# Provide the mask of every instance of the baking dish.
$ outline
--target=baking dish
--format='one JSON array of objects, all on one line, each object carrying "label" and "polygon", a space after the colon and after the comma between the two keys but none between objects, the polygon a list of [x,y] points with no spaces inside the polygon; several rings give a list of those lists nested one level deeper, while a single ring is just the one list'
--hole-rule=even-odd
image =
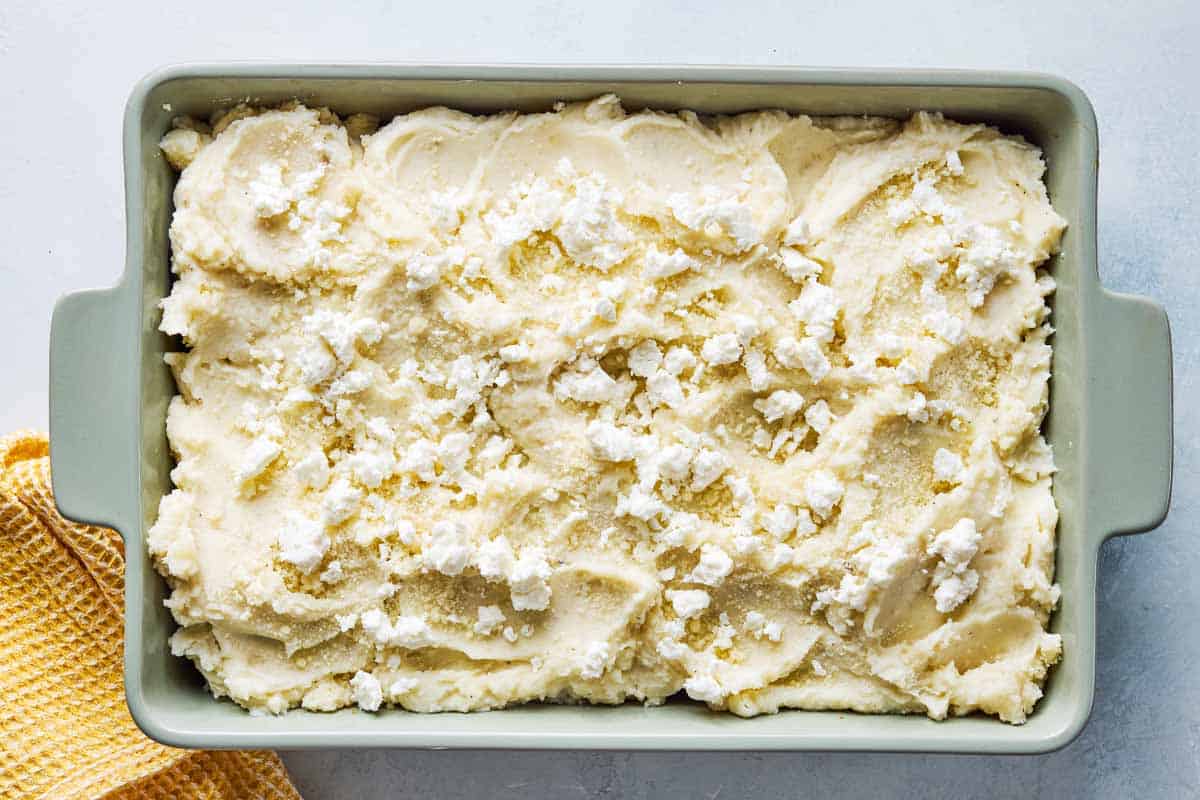
[{"label": "baking dish", "polygon": [[[1058,78],[1038,74],[701,67],[338,66],[237,64],[171,67],[152,74],[135,87],[125,114],[127,263],[119,286],[67,295],[55,307],[51,339],[51,455],[55,496],[65,517],[117,528],[127,543],[125,688],[132,716],[148,735],[169,745],[212,748],[405,747],[941,751],[1003,753],[1047,751],[1068,743],[1085,723],[1092,703],[1095,647],[1095,579],[1098,547],[1108,536],[1154,528],[1167,514],[1171,477],[1171,362],[1168,323],[1161,308],[1143,299],[1113,294],[1098,285],[1096,242],[1097,131],[1092,108],[1078,87]],[[546,110],[557,100],[583,99],[615,91],[630,110],[645,107],[721,112],[774,108],[816,114],[907,115],[917,109],[939,110],[957,119],[986,121],[1023,134],[1046,152],[1049,196],[1071,225],[1050,268],[1060,287],[1053,299],[1054,363],[1046,430],[1059,462],[1054,491],[1061,512],[1057,569],[1063,599],[1050,627],[1063,636],[1065,655],[1047,682],[1045,697],[1025,725],[1018,727],[976,716],[934,722],[925,718],[793,711],[746,720],[681,701],[657,708],[530,705],[485,714],[333,713],[292,712],[282,717],[253,717],[228,701],[215,702],[188,661],[171,656],[166,641],[175,624],[162,604],[167,588],[147,557],[143,538],[171,481],[164,413],[175,388],[161,355],[180,345],[158,332],[158,302],[169,290],[168,231],[174,175],[156,146],[176,114],[204,115],[242,100],[268,104],[294,98],[340,111],[389,115],[438,103],[471,111]]]}]

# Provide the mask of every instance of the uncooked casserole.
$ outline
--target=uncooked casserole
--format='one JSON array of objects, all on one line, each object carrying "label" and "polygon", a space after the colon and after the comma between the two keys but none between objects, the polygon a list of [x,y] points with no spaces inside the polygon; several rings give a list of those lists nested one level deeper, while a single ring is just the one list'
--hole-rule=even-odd
[{"label": "uncooked casserole", "polygon": [[180,174],[170,235],[175,283],[163,306],[162,330],[183,337],[187,351],[168,355],[179,390],[167,414],[176,489],[162,501],[148,547],[172,587],[173,651],[196,662],[213,692],[254,710],[404,707],[415,711],[477,710],[533,701],[658,704],[678,692],[741,716],[797,708],[958,715],[978,710],[1022,723],[1062,645],[1045,627],[1055,603],[1053,457],[1040,432],[1050,371],[1046,299],[1055,283],[1038,269],[1056,249],[1065,224],[1046,199],[1041,152],[1018,137],[920,112],[905,122],[873,117],[812,118],[768,111],[725,117],[624,111],[614,96],[538,114],[474,116],[438,107],[380,121],[303,107],[235,108],[206,123],[181,119],[161,147]]}]

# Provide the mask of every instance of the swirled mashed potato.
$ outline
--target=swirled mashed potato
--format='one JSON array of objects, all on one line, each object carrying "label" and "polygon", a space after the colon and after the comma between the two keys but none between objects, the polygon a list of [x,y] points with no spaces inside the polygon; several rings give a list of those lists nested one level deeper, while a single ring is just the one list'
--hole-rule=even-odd
[{"label": "swirled mashed potato", "polygon": [[188,345],[169,357],[180,391],[169,407],[168,436],[178,462],[148,545],[172,589],[173,651],[196,662],[214,692],[249,708],[473,710],[537,700],[658,703],[678,692],[742,716],[793,708],[925,713],[934,718],[980,710],[1020,723],[1032,709],[1061,642],[1045,628],[1059,591],[1052,581],[1056,509],[1050,493],[1051,452],[1040,434],[1050,365],[1046,298],[1055,284],[1036,270],[1056,249],[1064,223],[1047,202],[1040,151],[1016,137],[922,113],[905,122],[876,118],[808,118],[774,111],[705,119],[689,113],[626,113],[612,96],[542,114],[473,116],[439,107],[402,115],[387,124],[300,107],[235,110],[209,125],[186,122],[161,144],[180,174],[171,233],[176,284],[163,304],[162,328]]}]

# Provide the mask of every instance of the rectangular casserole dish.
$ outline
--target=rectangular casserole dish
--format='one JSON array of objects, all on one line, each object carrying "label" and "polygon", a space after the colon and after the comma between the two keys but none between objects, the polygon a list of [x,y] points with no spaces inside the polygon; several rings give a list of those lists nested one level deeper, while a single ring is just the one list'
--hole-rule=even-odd
[{"label": "rectangular casserole dish", "polygon": [[[942,751],[982,753],[1044,752],[1067,744],[1085,725],[1094,695],[1095,584],[1098,547],[1108,536],[1153,528],[1166,516],[1171,485],[1171,362],[1168,323],[1163,310],[1149,301],[1106,292],[1098,282],[1096,244],[1097,130],[1092,108],[1078,87],[1055,77],[1023,73],[823,70],[783,68],[649,67],[316,66],[238,64],[173,67],[154,73],[137,85],[126,108],[124,127],[127,245],[126,272],[117,288],[68,294],[55,307],[51,339],[51,455],[55,496],[65,517],[118,529],[127,543],[125,687],[133,718],[151,738],[174,746],[214,748],[404,747]],[[962,121],[983,121],[1025,136],[1044,150],[1051,201],[1069,223],[1061,253],[1049,265],[1059,287],[1052,299],[1055,349],[1046,431],[1059,463],[1053,490],[1061,513],[1056,574],[1063,596],[1050,628],[1063,636],[1065,655],[1046,683],[1046,696],[1023,727],[977,716],[935,722],[925,718],[793,711],[746,720],[681,701],[657,708],[531,705],[484,714],[359,713],[349,708],[330,715],[296,710],[282,717],[252,717],[231,702],[214,700],[189,662],[171,655],[167,643],[175,624],[162,602],[167,590],[146,553],[144,537],[170,484],[171,461],[164,426],[167,404],[176,389],[161,356],[181,345],[158,332],[158,302],[170,289],[168,231],[174,175],[157,146],[176,114],[205,117],[214,109],[243,101],[270,104],[294,98],[341,112],[372,112],[384,117],[438,103],[470,111],[546,110],[557,100],[585,99],[609,92],[618,93],[626,106],[728,113],[767,108],[814,114],[867,114],[903,117],[918,109],[937,110]]]}]

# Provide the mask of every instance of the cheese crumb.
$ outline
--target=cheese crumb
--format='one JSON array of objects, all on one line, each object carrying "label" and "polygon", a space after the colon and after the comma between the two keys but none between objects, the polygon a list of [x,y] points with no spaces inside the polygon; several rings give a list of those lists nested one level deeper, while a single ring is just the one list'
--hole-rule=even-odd
[{"label": "cheese crumb", "polygon": [[742,347],[736,335],[731,333],[712,336],[704,342],[701,352],[702,358],[711,365],[717,366],[734,363],[740,359]]},{"label": "cheese crumb", "polygon": [[704,675],[688,678],[684,683],[684,689],[690,698],[707,703],[719,703],[725,698],[725,692],[721,686],[713,677]]},{"label": "cheese crumb", "polygon": [[965,466],[960,456],[944,448],[940,448],[936,451],[933,461],[933,472],[935,481],[944,483],[957,484],[962,483],[965,472]]},{"label": "cheese crumb", "polygon": [[344,478],[338,478],[327,491],[322,504],[323,518],[326,525],[335,526],[345,521],[357,511],[362,499],[362,492],[353,486]]},{"label": "cheese crumb", "polygon": [[285,519],[278,531],[277,538],[280,559],[294,565],[303,573],[310,573],[319,565],[330,545],[330,541],[323,528],[319,523],[300,516],[292,515]]},{"label": "cheese crumb", "polygon": [[729,463],[725,456],[718,452],[710,449],[703,449],[697,453],[692,463],[692,480],[689,488],[694,492],[702,491],[718,479],[728,469]]},{"label": "cheese crumb", "polygon": [[698,268],[698,262],[693,258],[689,256],[681,249],[677,248],[670,254],[660,252],[655,245],[651,245],[646,252],[643,263],[643,273],[652,280],[657,280],[667,278],[689,270],[694,270]]},{"label": "cheese crumb", "polygon": [[259,437],[253,441],[246,451],[241,465],[236,472],[234,477],[235,481],[245,492],[248,485],[255,479],[262,475],[281,453],[281,448],[277,443],[266,437]]},{"label": "cheese crumb", "polygon": [[805,286],[799,298],[789,303],[789,308],[797,319],[805,323],[806,336],[811,337],[819,342],[827,344],[832,341],[834,334],[834,323],[841,310],[834,289],[811,280]]},{"label": "cheese crumb", "polygon": [[586,430],[586,436],[596,457],[601,460],[612,462],[620,462],[633,460],[636,454],[636,439],[629,431],[606,422],[593,421]]},{"label": "cheese crumb", "polygon": [[705,590],[667,590],[663,593],[671,603],[675,612],[680,618],[687,619],[699,614],[709,607],[711,600],[710,595]]},{"label": "cheese crumb", "polygon": [[517,363],[527,361],[530,357],[530,351],[527,345],[519,343],[502,347],[498,351],[499,358],[506,363]]},{"label": "cheese crumb", "polygon": [[657,371],[663,360],[663,355],[657,343],[652,340],[647,340],[642,342],[630,351],[628,358],[628,367],[632,375],[644,378],[649,378]]},{"label": "cheese crumb", "polygon": [[827,433],[833,422],[833,416],[826,401],[822,399],[815,402],[806,409],[804,417],[807,424],[820,434]]},{"label": "cheese crumb", "polygon": [[696,362],[695,356],[686,347],[680,346],[671,348],[664,358],[663,367],[668,373],[677,376],[695,366]]},{"label": "cheese crumb", "polygon": [[477,611],[478,618],[473,627],[474,631],[482,635],[489,635],[498,627],[503,624],[505,620],[505,616],[502,610],[496,605],[489,605],[485,606],[480,606]]},{"label": "cheese crumb", "polygon": [[719,586],[733,569],[733,561],[722,549],[714,545],[706,543],[702,545],[700,559],[694,570],[684,579],[690,582],[699,583],[711,586]]},{"label": "cheese crumb", "polygon": [[963,518],[952,527],[937,534],[929,545],[928,552],[942,559],[934,571],[933,582],[936,609],[942,613],[949,613],[968,599],[975,592],[980,578],[975,570],[969,568],[969,564],[976,554],[982,537],[971,518]]},{"label": "cheese crumb", "polygon": [[787,390],[777,390],[764,400],[756,400],[753,404],[756,410],[760,411],[767,422],[772,422],[795,415],[803,407],[804,399],[798,392]]},{"label": "cheese crumb", "polygon": [[354,698],[360,709],[373,712],[379,709],[383,700],[382,688],[379,681],[374,675],[360,670],[356,672],[350,682],[354,694]]},{"label": "cheese crumb", "polygon": [[813,381],[818,383],[826,377],[831,369],[831,365],[821,348],[820,343],[814,338],[808,337],[798,340],[792,337],[786,337],[777,343],[774,352],[776,359],[785,367],[791,369],[804,369]]},{"label": "cheese crumb", "polygon": [[809,226],[805,218],[798,216],[791,221],[786,229],[783,242],[784,245],[793,246],[801,246],[809,243],[810,237],[810,231]]},{"label": "cheese crumb", "polygon": [[811,475],[805,483],[805,497],[810,509],[820,517],[825,518],[830,515],[834,507],[842,497],[844,488],[840,481],[835,478],[833,474],[825,470],[819,470]]},{"label": "cheese crumb", "polygon": [[580,662],[580,676],[586,679],[597,679],[603,674],[607,667],[610,655],[610,648],[607,642],[599,641],[593,641],[588,646]]}]

